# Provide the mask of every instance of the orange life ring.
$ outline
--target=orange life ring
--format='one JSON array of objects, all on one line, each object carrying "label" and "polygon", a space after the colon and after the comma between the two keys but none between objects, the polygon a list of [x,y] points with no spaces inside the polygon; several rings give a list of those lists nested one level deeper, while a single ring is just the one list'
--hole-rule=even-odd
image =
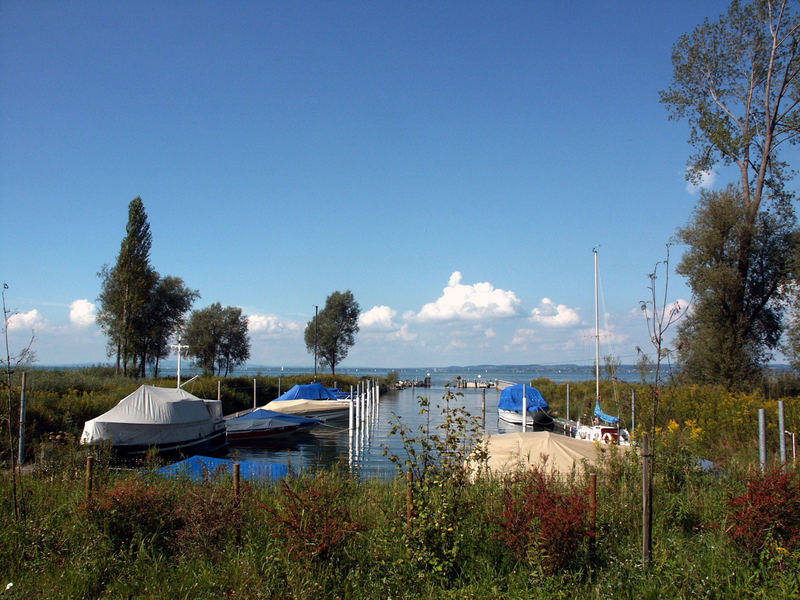
[{"label": "orange life ring", "polygon": [[613,436],[609,433],[604,433],[602,436],[602,440],[604,443],[611,444],[613,443]]}]

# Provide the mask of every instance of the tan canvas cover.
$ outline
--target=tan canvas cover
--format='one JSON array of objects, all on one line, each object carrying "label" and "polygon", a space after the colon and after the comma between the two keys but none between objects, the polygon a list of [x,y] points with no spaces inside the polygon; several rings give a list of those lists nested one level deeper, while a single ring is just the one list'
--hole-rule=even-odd
[{"label": "tan canvas cover", "polygon": [[533,465],[544,465],[550,470],[557,470],[561,473],[570,473],[574,467],[577,471],[583,469],[584,461],[591,465],[597,460],[598,448],[594,443],[548,432],[515,432],[493,435],[488,438],[486,447],[489,456],[488,463],[489,472],[493,475],[501,475],[513,472],[518,469],[526,469]]},{"label": "tan canvas cover", "polygon": [[275,400],[270,402],[263,407],[267,410],[277,411],[286,414],[290,414],[306,416],[313,415],[321,415],[345,412],[349,410],[349,400],[310,400],[298,399],[296,400]]}]

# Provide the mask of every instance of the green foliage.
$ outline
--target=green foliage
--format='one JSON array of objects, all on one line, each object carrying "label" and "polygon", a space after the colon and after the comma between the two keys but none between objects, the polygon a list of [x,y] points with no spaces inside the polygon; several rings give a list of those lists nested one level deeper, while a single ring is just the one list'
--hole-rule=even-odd
[{"label": "green foliage", "polygon": [[[430,430],[430,403],[426,397],[419,397],[420,413],[426,416],[426,424],[418,426],[416,431],[404,424],[399,416],[392,417],[394,425],[389,435],[400,435],[406,458],[389,454],[389,459],[396,465],[399,473],[410,473],[412,490],[411,503],[412,520],[401,535],[411,563],[437,577],[448,579],[455,575],[462,559],[465,524],[473,507],[465,498],[463,490],[469,479],[471,462],[480,471],[486,460],[486,453],[482,444],[483,432],[480,421],[455,402],[464,395],[454,391],[448,382],[443,395],[444,405],[437,406],[444,416],[442,423]],[[384,448],[384,455],[388,455],[388,448]]]},{"label": "green foliage", "polygon": [[760,378],[762,366],[777,346],[781,336],[781,321],[796,244],[795,219],[791,211],[762,210],[754,221],[750,222],[747,215],[749,209],[740,190],[731,186],[722,191],[703,192],[690,223],[679,231],[678,236],[689,247],[678,266],[678,273],[686,276],[695,296],[694,309],[679,326],[679,360],[692,381],[718,383],[730,388],[739,388]]},{"label": "green foliage", "polygon": [[355,344],[355,334],[359,332],[358,320],[360,312],[360,308],[351,291],[347,289],[344,293],[336,291],[327,297],[325,306],[322,311],[308,322],[304,335],[307,351],[320,357],[320,365],[331,367],[331,372],[335,374],[335,367],[345,359],[350,349]]},{"label": "green foliage", "polygon": [[247,318],[243,316],[241,308],[235,307],[223,307],[219,302],[204,309],[193,311],[185,328],[182,341],[189,346],[188,354],[195,358],[195,363],[207,373],[216,373],[226,376],[237,366],[245,363],[250,355]]}]

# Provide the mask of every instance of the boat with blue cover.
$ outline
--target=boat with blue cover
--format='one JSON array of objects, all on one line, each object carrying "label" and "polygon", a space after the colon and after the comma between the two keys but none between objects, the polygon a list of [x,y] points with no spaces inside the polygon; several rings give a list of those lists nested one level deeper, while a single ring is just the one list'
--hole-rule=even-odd
[{"label": "boat with blue cover", "polygon": [[[526,426],[553,427],[553,418],[548,414],[549,406],[539,390],[529,385],[521,384],[516,384],[502,389],[498,406],[498,415],[500,419],[508,423],[520,425],[523,423],[523,409],[524,409]],[[523,408],[523,399],[526,404]]]},{"label": "boat with blue cover", "polygon": [[347,417],[350,409],[350,399],[339,399],[327,388],[319,382],[309,384],[297,384],[280,396],[263,407],[268,410],[326,420],[337,418]]},{"label": "boat with blue cover", "polygon": [[263,408],[259,408],[244,415],[227,418],[225,422],[227,439],[229,444],[249,444],[267,441],[288,435],[306,431],[317,425],[322,424],[321,420],[298,415],[281,413]]}]

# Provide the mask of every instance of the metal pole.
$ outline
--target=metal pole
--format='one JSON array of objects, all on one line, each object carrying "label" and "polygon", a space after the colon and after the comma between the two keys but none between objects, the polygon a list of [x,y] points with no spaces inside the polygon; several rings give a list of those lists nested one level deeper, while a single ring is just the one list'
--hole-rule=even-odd
[{"label": "metal pole", "polygon": [[567,383],[566,388],[566,415],[567,425],[569,425],[570,417],[570,385],[571,384]]},{"label": "metal pole", "polygon": [[767,456],[766,441],[766,430],[765,409],[758,409],[759,429],[759,450],[760,464],[762,472],[766,471]]},{"label": "metal pole", "polygon": [[641,451],[642,461],[643,508],[643,545],[642,549],[643,564],[646,568],[649,565],[652,547],[651,543],[652,523],[652,500],[650,482],[650,454],[648,432],[642,433],[642,447]]},{"label": "metal pole", "polygon": [[20,467],[25,463],[25,447],[24,443],[25,429],[26,405],[26,372],[21,372],[21,394],[20,403],[19,426],[18,462]]},{"label": "metal pole", "polygon": [[593,249],[594,255],[595,294],[595,331],[596,333],[595,337],[596,355],[596,401],[599,401],[599,336],[599,313],[598,290],[598,256],[596,248]]},{"label": "metal pole", "polygon": [[[781,432],[779,445],[780,453],[780,462],[782,469],[786,464],[786,452],[785,435]],[[778,401],[779,431],[784,432],[785,430],[785,420],[784,401]]]},{"label": "metal pole", "polygon": [[256,380],[254,377],[253,382],[253,407],[255,410],[256,406]]},{"label": "metal pole", "polygon": [[482,388],[482,424],[483,428],[485,428],[486,422],[486,388]]},{"label": "metal pole", "polygon": [[526,433],[527,427],[527,413],[526,390],[526,386],[527,385],[523,384],[522,393],[522,431]]},{"label": "metal pole", "polygon": [[349,431],[352,433],[354,422],[354,406],[353,391],[353,387],[351,384],[350,388],[349,405]]},{"label": "metal pole", "polygon": [[632,418],[631,431],[635,430],[635,391],[633,388],[631,391],[631,406]]},{"label": "metal pole", "polygon": [[314,382],[317,378],[317,356],[318,334],[318,307],[319,306],[315,305],[315,335],[314,358]]}]

